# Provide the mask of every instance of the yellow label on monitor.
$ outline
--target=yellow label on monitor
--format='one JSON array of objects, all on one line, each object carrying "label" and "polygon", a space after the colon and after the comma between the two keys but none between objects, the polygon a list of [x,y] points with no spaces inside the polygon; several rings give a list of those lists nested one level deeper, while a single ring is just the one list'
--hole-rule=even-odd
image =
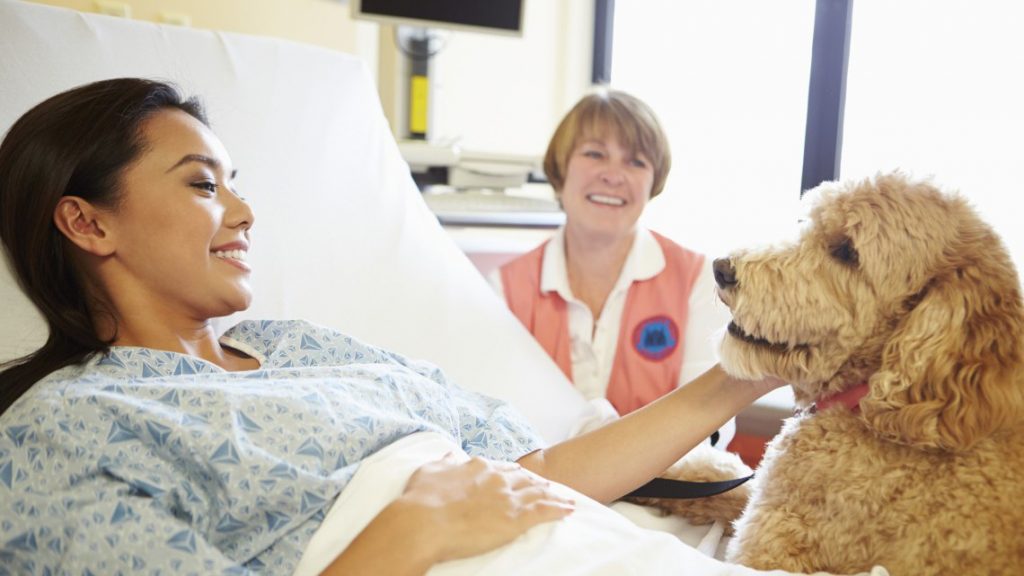
[{"label": "yellow label on monitor", "polygon": [[410,93],[409,127],[411,132],[415,134],[426,134],[427,130],[427,119],[428,101],[429,81],[427,77],[418,75],[411,78]]}]

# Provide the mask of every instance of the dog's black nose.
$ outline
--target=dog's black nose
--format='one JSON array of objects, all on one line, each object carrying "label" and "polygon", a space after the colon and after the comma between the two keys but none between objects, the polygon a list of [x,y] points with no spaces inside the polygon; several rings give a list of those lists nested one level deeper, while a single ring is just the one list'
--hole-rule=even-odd
[{"label": "dog's black nose", "polygon": [[736,285],[735,269],[732,264],[730,258],[720,258],[714,260],[713,264],[714,276],[717,283],[723,289],[732,287]]}]

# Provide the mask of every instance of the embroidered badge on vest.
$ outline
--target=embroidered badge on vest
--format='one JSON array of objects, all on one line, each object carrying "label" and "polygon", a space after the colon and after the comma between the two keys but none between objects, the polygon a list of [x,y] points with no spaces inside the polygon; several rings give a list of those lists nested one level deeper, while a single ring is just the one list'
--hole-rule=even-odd
[{"label": "embroidered badge on vest", "polygon": [[634,330],[632,336],[632,343],[635,350],[646,359],[654,361],[660,361],[667,357],[676,349],[679,339],[678,326],[669,316],[654,316],[639,323]]}]

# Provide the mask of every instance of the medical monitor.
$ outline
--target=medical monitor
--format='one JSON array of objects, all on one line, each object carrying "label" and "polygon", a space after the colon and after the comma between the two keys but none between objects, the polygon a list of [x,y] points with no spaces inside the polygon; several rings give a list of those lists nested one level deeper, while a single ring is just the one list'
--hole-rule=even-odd
[{"label": "medical monitor", "polygon": [[350,0],[353,18],[373,20],[384,23],[425,28],[443,28],[475,32],[521,36],[523,28],[523,9],[525,0]]}]

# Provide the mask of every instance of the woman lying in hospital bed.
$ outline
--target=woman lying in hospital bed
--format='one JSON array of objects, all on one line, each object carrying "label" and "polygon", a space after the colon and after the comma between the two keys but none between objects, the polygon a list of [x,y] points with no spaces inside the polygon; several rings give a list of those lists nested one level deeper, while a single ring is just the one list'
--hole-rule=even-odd
[{"label": "woman lying in hospital bed", "polygon": [[[780,383],[735,381],[715,368],[655,404],[595,432],[545,448],[527,423],[504,403],[456,387],[439,370],[302,321],[244,321],[218,337],[209,320],[247,308],[252,298],[246,256],[255,215],[233,186],[234,172],[229,155],[207,126],[198,102],[183,99],[166,83],[120,78],[91,84],[52,97],[20,118],[0,146],[0,235],[22,286],[49,323],[50,337],[42,349],[10,365],[0,376],[0,564],[16,573],[242,573],[248,570],[269,573],[505,574],[758,573],[707,558],[667,535],[641,530],[603,506],[657,475],[736,412]],[[648,435],[664,439],[639,451],[633,447]]]}]

